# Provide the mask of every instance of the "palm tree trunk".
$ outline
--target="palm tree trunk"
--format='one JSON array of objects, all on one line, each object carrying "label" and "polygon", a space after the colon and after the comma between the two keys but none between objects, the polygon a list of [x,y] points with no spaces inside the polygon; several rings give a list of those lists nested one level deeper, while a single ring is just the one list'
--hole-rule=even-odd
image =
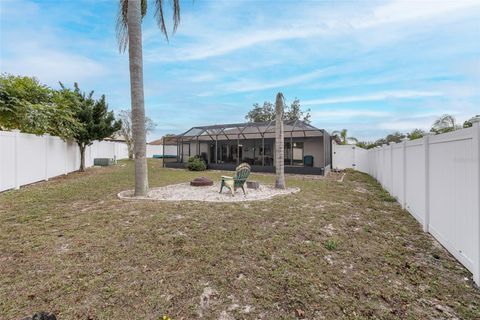
[{"label": "palm tree trunk", "polygon": [[284,106],[283,97],[282,93],[278,93],[276,97],[276,103],[275,108],[276,112],[275,127],[275,132],[276,136],[275,143],[275,157],[276,177],[275,188],[285,189],[284,164],[284,135],[283,120]]},{"label": "palm tree trunk", "polygon": [[128,33],[129,55],[131,95],[132,115],[132,132],[134,145],[135,163],[135,196],[145,196],[148,191],[148,176],[146,158],[146,141],[145,118],[144,102],[143,73],[142,41],[141,20],[141,0],[128,0],[128,7],[127,15]]}]

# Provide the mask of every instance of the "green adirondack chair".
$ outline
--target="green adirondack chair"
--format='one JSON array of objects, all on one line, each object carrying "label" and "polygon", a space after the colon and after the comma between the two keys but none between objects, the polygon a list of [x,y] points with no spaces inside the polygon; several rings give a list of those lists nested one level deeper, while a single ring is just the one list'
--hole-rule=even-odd
[{"label": "green adirondack chair", "polygon": [[233,177],[227,176],[222,176],[220,192],[221,193],[224,187],[228,188],[232,194],[233,197],[235,192],[238,188],[241,188],[245,196],[245,193],[244,185],[250,173],[251,169],[249,163],[243,163],[237,166],[235,175]]}]

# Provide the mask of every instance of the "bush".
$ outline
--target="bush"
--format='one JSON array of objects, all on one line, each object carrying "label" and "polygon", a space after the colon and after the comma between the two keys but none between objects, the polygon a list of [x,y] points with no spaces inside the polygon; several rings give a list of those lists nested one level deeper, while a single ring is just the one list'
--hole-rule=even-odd
[{"label": "bush", "polygon": [[187,166],[190,171],[205,171],[207,167],[206,168],[206,164],[200,157],[196,156],[193,156],[188,159],[188,164]]}]

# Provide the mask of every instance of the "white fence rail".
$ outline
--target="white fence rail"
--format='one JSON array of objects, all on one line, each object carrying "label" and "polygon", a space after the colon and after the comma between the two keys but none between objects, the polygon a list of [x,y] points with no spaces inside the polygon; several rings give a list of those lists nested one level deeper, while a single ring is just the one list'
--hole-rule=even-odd
[{"label": "white fence rail", "polygon": [[397,198],[400,204],[414,216],[423,227],[424,231],[430,233],[473,274],[474,281],[480,285],[480,122],[475,122],[473,127],[433,136],[427,136],[421,139],[383,146],[368,150],[350,146],[335,146],[334,150],[342,150],[333,154],[333,167],[339,166],[343,168],[353,168],[370,174],[393,196]]},{"label": "white fence rail", "polygon": [[[58,137],[45,135],[41,136],[16,132],[8,132],[0,131],[0,191],[16,188],[25,185],[44,180],[57,176],[78,170],[80,163],[80,153],[78,147],[75,143],[67,143]],[[128,157],[128,151],[125,143],[103,141],[101,142],[96,142],[87,148],[85,152],[85,163],[86,167],[92,166],[94,158],[113,158],[120,159]]]}]

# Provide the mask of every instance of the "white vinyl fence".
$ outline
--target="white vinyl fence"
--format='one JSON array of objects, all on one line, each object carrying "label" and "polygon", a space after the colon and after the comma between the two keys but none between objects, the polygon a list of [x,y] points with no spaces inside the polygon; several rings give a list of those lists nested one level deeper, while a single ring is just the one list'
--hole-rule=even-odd
[{"label": "white vinyl fence", "polygon": [[176,156],[177,154],[177,146],[175,145],[165,145],[165,153],[163,153],[163,145],[155,145],[147,144],[147,148],[146,155],[149,159],[155,155],[167,155],[172,156],[172,155]]},{"label": "white vinyl fence", "polygon": [[[424,231],[431,234],[473,274],[474,281],[480,285],[480,122],[474,122],[473,127],[438,135],[432,135],[419,139],[375,148],[358,152],[359,148],[352,149],[351,146],[338,146],[342,152],[333,155],[333,167],[338,163],[345,168],[353,168],[370,174],[393,196],[397,198],[400,204],[414,216],[423,227]],[[364,161],[367,165],[356,165]],[[356,166],[348,165],[349,161]]]},{"label": "white vinyl fence", "polygon": [[[78,170],[80,165],[80,153],[76,143],[66,142],[58,137],[45,135],[41,136],[16,132],[8,132],[0,131],[0,192],[6,190],[33,183]],[[92,166],[94,158],[112,158],[119,159],[128,158],[128,152],[126,143],[103,141],[94,143],[85,150],[85,163],[86,167]]]},{"label": "white vinyl fence", "polygon": [[333,156],[333,160],[332,168],[337,169],[355,168],[360,171],[368,173],[369,165],[368,159],[367,155],[368,151],[362,148],[357,147],[352,145],[339,145],[334,142],[332,148]]}]

